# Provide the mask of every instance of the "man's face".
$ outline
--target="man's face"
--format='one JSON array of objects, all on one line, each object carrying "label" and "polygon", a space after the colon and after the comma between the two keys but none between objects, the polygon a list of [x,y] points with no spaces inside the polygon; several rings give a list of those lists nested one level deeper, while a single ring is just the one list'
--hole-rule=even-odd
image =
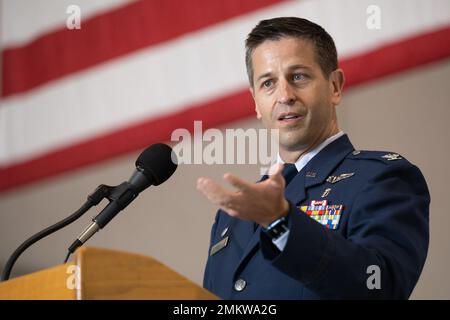
[{"label": "man's face", "polygon": [[[268,40],[256,47],[252,55],[253,75],[254,85],[251,90],[255,101],[257,116],[268,129],[279,129],[280,147],[286,150],[306,149],[334,133],[333,129],[337,130],[337,121],[335,117],[335,106],[340,102],[343,77],[340,69],[337,75],[333,72],[327,80],[323,74],[315,58],[314,46],[310,41],[291,37],[278,40]],[[335,82],[341,78],[341,83]]]}]

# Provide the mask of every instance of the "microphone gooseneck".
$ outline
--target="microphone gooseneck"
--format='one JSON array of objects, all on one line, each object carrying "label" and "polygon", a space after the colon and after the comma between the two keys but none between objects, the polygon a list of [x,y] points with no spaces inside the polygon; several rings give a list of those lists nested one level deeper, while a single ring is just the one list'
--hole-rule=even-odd
[{"label": "microphone gooseneck", "polygon": [[151,146],[146,149],[141,153],[136,161],[136,168],[129,180],[114,187],[104,185],[100,185],[93,193],[88,196],[88,200],[84,203],[82,207],[70,216],[59,222],[39,232],[28,239],[19,246],[9,258],[5,266],[1,275],[1,281],[5,281],[9,279],[13,266],[21,254],[34,243],[51,234],[59,230],[78,219],[92,207],[98,204],[106,197],[110,202],[92,221],[92,222],[72,244],[69,248],[65,263],[74,251],[83,244],[99,230],[106,226],[116,215],[126,207],[144,190],[152,185],[156,186],[161,184],[171,177],[177,167],[177,159],[175,154],[168,145],[159,143]]},{"label": "microphone gooseneck", "polygon": [[171,177],[177,167],[176,155],[168,145],[164,144],[154,144],[142,152],[136,161],[136,169],[128,181],[121,184],[111,189],[111,193],[106,197],[111,201],[92,221],[92,222],[80,235],[72,244],[68,249],[69,253],[66,259],[78,248],[86,242],[97,232],[102,229],[121,211],[126,207],[138,196],[140,192],[152,185],[156,186],[161,184]]}]

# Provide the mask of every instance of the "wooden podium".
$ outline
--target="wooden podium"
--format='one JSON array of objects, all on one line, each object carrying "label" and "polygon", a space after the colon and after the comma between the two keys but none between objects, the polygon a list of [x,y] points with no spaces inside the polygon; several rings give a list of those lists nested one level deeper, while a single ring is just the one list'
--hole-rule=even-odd
[{"label": "wooden podium", "polygon": [[34,299],[38,300],[57,299],[77,300],[92,299],[162,299],[188,300],[199,299],[204,300],[219,299],[216,296],[182,276],[156,260],[152,258],[141,255],[105,249],[89,247],[81,247],[76,251],[74,261],[0,283],[0,299]]}]

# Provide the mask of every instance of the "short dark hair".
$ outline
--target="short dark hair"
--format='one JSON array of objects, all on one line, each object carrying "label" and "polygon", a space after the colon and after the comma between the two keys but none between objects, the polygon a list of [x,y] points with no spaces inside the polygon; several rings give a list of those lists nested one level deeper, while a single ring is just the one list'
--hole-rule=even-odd
[{"label": "short dark hair", "polygon": [[306,19],[295,17],[279,17],[274,19],[263,20],[258,23],[249,34],[246,40],[245,45],[246,52],[245,54],[246,66],[250,84],[253,88],[253,77],[252,54],[255,48],[267,40],[278,40],[287,37],[292,37],[309,40],[314,44],[315,48],[316,60],[320,67],[325,77],[328,78],[331,72],[338,68],[337,51],[333,39],[322,27]]}]

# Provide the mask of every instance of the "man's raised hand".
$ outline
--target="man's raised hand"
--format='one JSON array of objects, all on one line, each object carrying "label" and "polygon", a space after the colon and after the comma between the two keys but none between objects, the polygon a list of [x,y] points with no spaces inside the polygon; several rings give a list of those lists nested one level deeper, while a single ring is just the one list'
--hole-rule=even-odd
[{"label": "man's raised hand", "polygon": [[201,177],[197,180],[197,188],[208,198],[210,202],[219,207],[229,215],[244,220],[253,221],[265,227],[275,220],[282,216],[287,215],[290,206],[284,196],[285,181],[282,175],[283,164],[274,164],[269,170],[269,178],[264,181],[257,183],[251,183],[243,180],[229,173],[224,174],[223,178],[238,190],[235,191],[224,188],[209,178]]}]

